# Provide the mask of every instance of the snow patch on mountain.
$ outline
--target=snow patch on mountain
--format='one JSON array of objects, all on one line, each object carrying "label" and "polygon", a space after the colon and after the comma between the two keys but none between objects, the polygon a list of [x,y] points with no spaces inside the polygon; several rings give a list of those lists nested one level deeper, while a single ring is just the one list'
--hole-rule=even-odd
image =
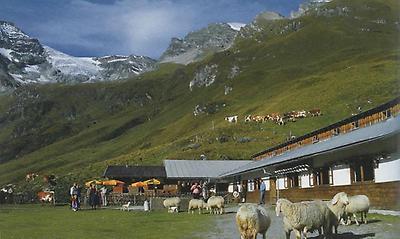
[{"label": "snow patch on mountain", "polygon": [[233,30],[240,31],[241,28],[247,25],[243,23],[234,22],[230,22],[232,23],[227,23]]},{"label": "snow patch on mountain", "polygon": [[46,46],[44,46],[45,51],[48,56],[48,60],[53,66],[55,68],[61,71],[62,73],[70,75],[88,75],[90,79],[95,76],[101,69],[99,66],[99,62],[94,60],[93,58],[87,57],[74,57],[63,53]]},{"label": "snow patch on mountain", "polygon": [[0,54],[4,56],[10,60],[11,62],[13,59],[10,53],[13,51],[10,49],[0,48]]}]

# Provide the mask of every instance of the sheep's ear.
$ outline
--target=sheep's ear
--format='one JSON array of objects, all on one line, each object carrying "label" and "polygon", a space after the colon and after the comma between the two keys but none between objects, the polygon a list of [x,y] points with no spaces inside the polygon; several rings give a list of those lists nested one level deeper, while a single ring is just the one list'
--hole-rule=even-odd
[{"label": "sheep's ear", "polygon": [[333,201],[331,201],[333,205],[336,205],[338,201],[338,197],[336,196],[331,200]]}]

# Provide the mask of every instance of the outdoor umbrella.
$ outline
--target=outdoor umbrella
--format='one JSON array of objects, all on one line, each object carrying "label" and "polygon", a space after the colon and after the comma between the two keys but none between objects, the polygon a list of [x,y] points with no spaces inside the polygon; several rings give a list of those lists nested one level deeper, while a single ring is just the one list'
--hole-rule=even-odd
[{"label": "outdoor umbrella", "polygon": [[134,187],[143,187],[147,185],[143,182],[139,181],[139,182],[132,183],[131,186]]},{"label": "outdoor umbrella", "polygon": [[125,182],[117,180],[104,180],[106,181],[102,181],[102,185],[109,186],[115,186],[119,184],[125,184]]},{"label": "outdoor umbrella", "polygon": [[92,180],[87,182],[86,181],[85,186],[88,187],[93,184],[100,185],[102,184],[102,182],[98,180]]},{"label": "outdoor umbrella", "polygon": [[152,178],[154,179],[151,179],[144,181],[145,184],[150,185],[150,184],[157,185],[161,184],[161,183],[158,179]]}]

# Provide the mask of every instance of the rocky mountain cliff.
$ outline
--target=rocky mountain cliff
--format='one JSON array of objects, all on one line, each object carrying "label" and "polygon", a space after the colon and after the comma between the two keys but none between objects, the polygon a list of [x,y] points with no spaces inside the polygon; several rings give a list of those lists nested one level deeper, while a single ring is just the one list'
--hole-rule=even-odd
[{"label": "rocky mountain cliff", "polygon": [[172,38],[170,45],[160,58],[160,62],[172,62],[180,64],[188,64],[192,62],[201,60],[209,53],[221,51],[228,49],[232,44],[240,28],[244,26],[244,24],[236,23],[218,23],[216,24],[211,24],[206,27],[188,34],[182,39],[176,38]]},{"label": "rocky mountain cliff", "polygon": [[103,81],[109,81],[123,79],[154,69],[156,60],[143,56],[132,55],[128,56],[83,57],[73,57],[41,44],[38,40],[30,37],[10,22],[0,21],[0,92],[15,88],[22,85],[32,83],[51,83],[60,82],[69,84],[73,83]]}]

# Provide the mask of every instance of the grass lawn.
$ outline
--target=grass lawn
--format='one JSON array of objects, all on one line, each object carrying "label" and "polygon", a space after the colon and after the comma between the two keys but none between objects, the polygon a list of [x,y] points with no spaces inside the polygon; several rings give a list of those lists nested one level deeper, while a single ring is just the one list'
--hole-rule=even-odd
[{"label": "grass lawn", "polygon": [[211,226],[212,221],[212,217],[208,215],[190,215],[186,213],[170,214],[164,211],[157,211],[149,213],[139,212],[123,212],[119,210],[109,209],[95,210],[83,210],[75,213],[66,206],[55,207],[36,205],[8,205],[6,206],[0,206],[0,239],[10,239],[14,238],[23,239],[27,238],[32,239],[37,238],[44,239],[49,238],[53,239],[60,238],[84,238],[88,239],[93,238],[99,239],[104,238],[140,238],[144,239],[161,238],[165,239],[188,238],[195,238],[193,234]]}]

